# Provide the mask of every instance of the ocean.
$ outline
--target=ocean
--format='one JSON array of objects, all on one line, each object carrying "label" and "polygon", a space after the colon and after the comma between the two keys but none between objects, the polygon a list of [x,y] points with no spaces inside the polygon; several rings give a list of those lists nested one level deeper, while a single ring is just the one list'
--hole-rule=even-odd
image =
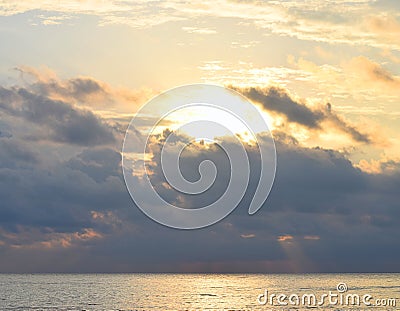
[{"label": "ocean", "polygon": [[0,275],[0,310],[110,310],[151,310],[155,311],[182,310],[295,310],[343,310],[347,311],[382,310],[400,310],[400,274],[281,274],[277,275],[265,274],[4,274]]}]

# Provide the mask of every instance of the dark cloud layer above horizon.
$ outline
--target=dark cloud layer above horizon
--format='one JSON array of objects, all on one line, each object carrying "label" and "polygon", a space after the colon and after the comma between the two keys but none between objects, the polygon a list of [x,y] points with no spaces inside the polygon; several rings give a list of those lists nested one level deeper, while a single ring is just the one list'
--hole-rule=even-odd
[{"label": "dark cloud layer above horizon", "polygon": [[[183,231],[166,228],[150,220],[135,207],[124,185],[121,167],[121,139],[117,130],[104,119],[90,111],[82,109],[69,102],[54,100],[38,88],[14,87],[0,89],[0,272],[287,272],[347,272],[366,271],[387,272],[400,271],[399,228],[397,224],[400,214],[398,189],[400,185],[400,163],[392,162],[390,170],[383,170],[378,174],[369,174],[356,167],[344,154],[334,150],[301,146],[288,134],[275,135],[278,158],[278,168],[275,184],[265,206],[254,216],[247,216],[248,203],[255,188],[257,175],[251,175],[249,190],[239,207],[223,221],[211,227],[193,231]],[[262,103],[268,109],[285,115],[289,121],[324,130],[324,120],[333,118],[328,112],[314,111],[292,100],[283,93],[261,93],[255,89],[247,96]],[[223,190],[227,173],[221,149],[194,144],[182,156],[183,175],[194,179],[198,163],[205,158],[213,160],[222,173],[221,179],[208,194],[207,200],[214,200]],[[153,183],[170,200],[183,202],[187,206],[198,206],[206,203],[206,198],[199,196],[178,197],[166,188],[159,167],[157,153],[153,160]],[[368,143],[367,139],[357,139],[358,131],[351,133],[351,125],[338,122],[354,139]],[[256,148],[246,146],[250,159],[256,159]],[[152,150],[158,150],[156,139]]]}]

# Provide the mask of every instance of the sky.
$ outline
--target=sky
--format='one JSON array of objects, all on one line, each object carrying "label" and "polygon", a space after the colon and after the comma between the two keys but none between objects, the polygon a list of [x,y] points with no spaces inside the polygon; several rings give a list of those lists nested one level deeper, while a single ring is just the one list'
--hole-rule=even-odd
[{"label": "sky", "polygon": [[[399,218],[400,214],[400,39],[400,4],[397,0],[267,1],[226,0],[194,2],[182,1],[44,1],[0,1],[0,216],[0,272],[263,272],[400,272]],[[275,142],[277,157],[277,171],[274,185],[265,204],[255,215],[249,216],[247,210],[257,184],[257,174],[250,174],[248,191],[235,211],[217,224],[198,230],[178,230],[165,227],[151,220],[136,207],[125,186],[121,163],[123,141],[128,124],[140,107],[153,97],[171,88],[192,83],[209,83],[228,87],[245,96],[265,116]],[[197,196],[183,196],[167,186],[161,169],[160,147],[169,131],[159,131],[148,140],[152,184],[166,200],[191,209],[216,200],[224,191],[230,172],[223,151],[213,144],[194,143],[181,154],[182,174],[189,179],[196,179],[199,163],[205,159],[214,161],[220,175],[208,193]],[[259,151],[243,134],[238,142],[225,138],[230,145],[243,144],[250,159],[256,159]],[[176,145],[187,142],[187,136],[176,135]],[[166,125],[172,130],[181,116]],[[151,116],[142,120],[143,124],[151,123]],[[135,171],[135,177],[140,179],[143,172]]]}]

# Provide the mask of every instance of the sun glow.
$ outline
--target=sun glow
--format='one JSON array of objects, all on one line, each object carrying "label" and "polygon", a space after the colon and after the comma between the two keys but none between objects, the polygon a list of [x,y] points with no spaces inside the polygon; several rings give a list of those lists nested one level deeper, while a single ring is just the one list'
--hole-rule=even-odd
[{"label": "sun glow", "polygon": [[[157,122],[152,131],[153,134],[159,134],[166,130],[174,131],[178,131],[192,138],[196,141],[200,141],[209,142],[209,140],[204,140],[205,137],[212,137],[215,139],[236,136],[242,141],[247,142],[252,142],[256,141],[256,135],[262,132],[261,127],[257,125],[256,117],[262,116],[263,120],[267,124],[270,131],[273,129],[273,118],[260,108],[256,106],[259,116],[255,116],[254,110],[248,109],[248,106],[243,104],[244,98],[238,96],[229,104],[234,105],[239,109],[241,116],[246,116],[248,124],[239,116],[230,111],[225,110],[206,103],[193,103],[177,110],[172,111]],[[181,127],[188,124],[197,122],[204,121],[217,124],[222,126],[217,127],[209,126],[203,126]],[[169,97],[167,101],[174,100]]]}]

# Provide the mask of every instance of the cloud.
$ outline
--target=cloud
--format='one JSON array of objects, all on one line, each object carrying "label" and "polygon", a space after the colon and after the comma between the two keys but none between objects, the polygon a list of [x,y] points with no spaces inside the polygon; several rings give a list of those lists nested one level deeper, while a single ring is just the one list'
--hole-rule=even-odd
[{"label": "cloud", "polygon": [[395,173],[399,171],[398,161],[385,157],[379,160],[377,160],[371,159],[370,161],[363,159],[361,159],[357,166],[358,167],[364,171],[371,174],[384,174],[382,173],[391,174]]},{"label": "cloud", "polygon": [[14,139],[0,139],[0,158],[2,161],[2,167],[20,167],[22,166],[38,164],[40,160],[39,154],[37,153],[28,146],[24,146],[21,142]]},{"label": "cloud", "polygon": [[224,85],[228,84],[245,87],[251,87],[258,86],[262,87],[266,85],[278,85],[286,88],[292,81],[308,81],[311,75],[308,72],[281,66],[279,67],[255,67],[252,63],[241,61],[235,63],[213,60],[215,61],[207,61],[198,67],[203,73],[203,81],[215,83]]},{"label": "cloud", "polygon": [[0,131],[0,138],[8,138],[12,137],[12,134],[6,131]]},{"label": "cloud", "polygon": [[364,83],[369,83],[370,87],[375,87],[378,82],[379,86],[383,86],[394,89],[396,91],[398,91],[400,87],[400,77],[394,75],[384,68],[379,64],[363,56],[359,56],[352,59],[346,66],[351,70],[361,74],[359,76]]},{"label": "cloud", "polygon": [[[254,216],[247,215],[247,208],[257,184],[259,161],[257,148],[244,142],[250,161],[250,178],[249,189],[237,209],[223,221],[206,229],[184,232],[167,228],[153,222],[135,207],[124,185],[121,167],[121,141],[117,137],[106,144],[78,144],[74,141],[54,139],[55,128],[64,128],[63,122],[66,115],[86,122],[86,112],[67,102],[53,99],[28,86],[1,88],[1,131],[13,134],[0,138],[0,268],[1,272],[190,272],[271,272],[316,271],[320,272],[367,271],[399,271],[400,254],[398,244],[399,229],[396,222],[400,215],[398,204],[398,186],[400,182],[400,163],[390,158],[379,164],[379,170],[370,173],[349,161],[348,154],[331,149],[306,147],[285,131],[275,135],[278,157],[278,167],[275,184],[263,208]],[[168,132],[150,138],[149,150],[154,154],[150,163],[151,181],[162,196],[171,202],[177,202],[187,207],[200,207],[216,199],[223,193],[230,176],[230,168],[227,157],[221,149],[214,145],[192,144],[182,152],[180,162],[183,176],[190,180],[198,179],[198,164],[205,159],[213,160],[218,170],[217,182],[204,194],[185,196],[166,186],[160,165],[160,146]],[[274,99],[273,104],[265,102],[265,109],[288,117],[287,121],[312,130],[322,131],[326,122],[336,122],[330,114],[336,115],[329,107],[311,108],[278,89],[254,89],[260,100]],[[188,137],[176,135],[174,144],[188,143]],[[96,116],[98,124],[110,129],[105,120]],[[243,167],[236,167],[237,173],[244,175]],[[84,86],[83,90],[89,91],[97,88]],[[235,140],[226,139],[226,143],[237,144]],[[135,178],[141,178],[141,172],[135,172]],[[32,139],[25,138],[27,131]]]},{"label": "cloud", "polygon": [[320,240],[320,237],[315,235],[308,235],[304,236],[305,241],[306,240],[310,240],[315,241]]},{"label": "cloud", "polygon": [[383,36],[393,39],[400,34],[400,23],[396,18],[394,15],[392,15],[385,13],[387,14],[380,14],[374,15],[367,17],[365,22],[366,22],[367,27],[373,31],[373,32],[378,33]]},{"label": "cloud", "polygon": [[282,89],[273,87],[264,90],[255,88],[251,88],[240,90],[246,97],[262,105],[262,107],[268,111],[271,111],[283,114],[287,117],[288,121],[297,123],[305,126],[309,128],[320,128],[319,124],[324,117],[324,114],[320,111],[313,111],[305,105],[295,101]]},{"label": "cloud", "polygon": [[20,73],[21,80],[25,82],[31,91],[54,100],[62,101],[97,111],[112,113],[116,110],[120,113],[127,112],[132,113],[132,107],[137,107],[145,102],[154,95],[154,91],[150,89],[131,90],[123,88],[115,88],[104,82],[87,76],[81,76],[68,79],[60,79],[54,71],[46,67],[38,69],[27,66],[20,66],[13,69]]},{"label": "cloud", "polygon": [[321,3],[315,0],[306,2],[300,1],[287,1],[283,2],[269,1],[260,2],[256,1],[204,1],[200,4],[173,0],[164,2],[149,2],[137,1],[123,2],[113,1],[109,2],[99,1],[84,2],[76,0],[71,0],[60,3],[24,0],[17,3],[10,3],[4,2],[0,4],[0,15],[9,16],[35,10],[41,23],[48,25],[58,24],[75,16],[84,15],[99,16],[99,25],[122,24],[141,29],[155,26],[171,22],[211,19],[216,17],[220,19],[234,19],[246,22],[264,30],[268,34],[293,37],[304,40],[333,43],[343,43],[351,45],[372,46],[381,48],[400,49],[397,39],[399,31],[399,23],[392,9],[380,1],[338,1]]},{"label": "cloud", "polygon": [[254,238],[257,236],[254,234],[241,234],[240,236],[245,239],[249,239]]},{"label": "cloud", "polygon": [[[355,116],[366,115],[364,116],[379,115],[386,118],[389,114],[383,107],[387,107],[393,110],[393,104],[399,95],[399,76],[395,74],[394,69],[383,62],[378,62],[361,55],[344,60],[337,64],[325,63],[319,64],[303,57],[296,58],[292,55],[288,55],[287,60],[288,66],[259,67],[247,62],[236,62],[212,61],[206,62],[198,68],[203,72],[203,81],[210,83],[215,83],[245,88],[272,86],[286,89],[302,98],[307,98],[308,103],[331,102],[335,109],[346,114],[345,107],[354,107],[354,111],[349,112]],[[394,58],[390,53],[388,57]]]},{"label": "cloud", "polygon": [[320,107],[316,109],[311,109],[305,104],[297,101],[290,97],[286,91],[280,88],[273,87],[261,89],[261,88],[250,87],[248,88],[235,88],[240,92],[251,100],[262,105],[263,108],[267,111],[277,113],[285,116],[289,122],[293,122],[301,125],[307,128],[321,130],[323,121],[329,121],[338,129],[346,133],[355,141],[365,143],[371,143],[370,137],[366,134],[362,133],[353,126],[349,125],[344,119],[333,112],[329,103],[324,107]]},{"label": "cloud", "polygon": [[70,248],[76,246],[76,243],[82,242],[86,244],[94,239],[100,239],[104,236],[91,228],[84,228],[79,232],[65,233],[55,232],[51,229],[47,229],[45,232],[41,232],[36,228],[32,228],[19,226],[17,231],[14,233],[9,233],[0,229],[0,233],[4,239],[3,244],[7,243],[12,249],[41,249],[64,248]]},{"label": "cloud", "polygon": [[[188,271],[248,271],[293,272],[293,267],[296,263],[298,271],[310,271],[304,263],[281,247],[283,241],[287,247],[298,247],[313,263],[313,271],[391,271],[399,268],[400,252],[375,254],[371,257],[364,256],[370,248],[392,247],[398,243],[394,238],[398,232],[396,221],[399,215],[396,184],[400,181],[400,174],[367,174],[354,167],[342,154],[331,150],[304,148],[277,142],[279,165],[276,183],[270,197],[261,211],[253,217],[247,215],[246,208],[251,192],[245,197],[239,208],[224,221],[205,230],[186,232],[165,228],[153,222],[133,207],[122,181],[121,173],[116,165],[121,159],[113,156],[111,150],[87,150],[66,162],[59,163],[58,170],[50,169],[42,173],[43,168],[34,165],[34,173],[15,167],[14,171],[20,178],[16,180],[2,178],[1,234],[0,240],[5,244],[0,247],[2,271],[66,271],[71,272]],[[200,149],[196,152],[184,153],[183,174],[189,178],[203,156]],[[221,169],[220,157],[218,149],[208,149],[208,157]],[[216,190],[206,193],[214,200],[224,188],[224,184],[217,181]],[[203,198],[185,198],[187,204],[200,204]],[[12,193],[23,193],[24,201],[16,201]],[[29,258],[38,264],[30,265],[28,270],[23,258]],[[348,254],[343,258],[334,258],[342,252]],[[249,184],[253,190],[255,174]],[[177,194],[170,193],[170,201]],[[15,228],[12,224],[24,224]],[[226,262],[225,269],[219,263]],[[77,259],[70,263],[71,256]],[[354,262],[363,262],[357,267]]]},{"label": "cloud", "polygon": [[100,17],[99,25],[118,24],[124,24],[136,28],[143,28],[150,27],[172,21],[187,19],[179,14],[174,14],[174,11],[161,3],[144,3],[140,1],[123,2],[111,1],[106,2],[97,0],[89,2],[84,2],[77,0],[70,0],[62,3],[49,3],[45,1],[41,1],[34,3],[30,1],[23,1],[19,3],[8,3],[4,2],[0,4],[0,14],[3,16],[10,16],[34,10],[39,10],[38,19],[45,25],[56,25],[65,20],[69,20],[75,15],[91,15]]},{"label": "cloud", "polygon": [[[67,143],[79,145],[100,145],[112,143],[115,139],[112,127],[102,120],[90,111],[77,108],[68,103],[62,101],[49,99],[48,97],[33,92],[25,88],[6,88],[0,87],[0,110],[4,113],[12,117],[22,118],[26,121],[39,125],[47,129],[47,131],[42,131],[43,136],[35,137],[37,139],[47,139],[61,143]],[[26,136],[32,136],[30,132]]]},{"label": "cloud", "polygon": [[113,149],[105,148],[88,149],[84,150],[79,154],[75,157],[69,160],[66,165],[70,168],[84,173],[90,177],[97,182],[104,182],[111,176],[119,178],[121,173],[120,166],[121,158],[121,154]]},{"label": "cloud", "polygon": [[330,66],[326,64],[318,65],[313,62],[300,57],[297,61],[290,55],[288,59],[289,64],[294,66],[298,69],[310,73],[315,83],[319,83],[324,88],[328,89],[332,93],[352,95],[355,97],[363,96],[364,101],[368,100],[372,95],[374,100],[385,99],[386,92],[382,94],[382,87],[394,94],[398,94],[400,78],[389,71],[380,64],[364,56],[360,55],[352,58],[347,61],[343,61],[339,66]]},{"label": "cloud", "polygon": [[279,236],[277,240],[280,242],[285,242],[293,240],[293,236],[289,235],[281,235],[283,236]]},{"label": "cloud", "polygon": [[[275,184],[270,196],[261,212],[254,217],[246,215],[247,207],[256,183],[257,174],[252,173],[250,179],[250,188],[237,210],[225,220],[221,227],[215,228],[220,236],[239,236],[245,240],[251,230],[252,239],[257,240],[257,245],[264,245],[268,249],[274,245],[272,241],[293,243],[308,251],[317,252],[316,249],[327,251],[322,243],[330,243],[335,250],[328,250],[332,257],[337,250],[348,251],[351,243],[363,243],[359,250],[363,252],[366,246],[362,241],[362,234],[377,234],[374,241],[382,241],[387,231],[395,230],[393,219],[400,212],[396,206],[395,191],[393,186],[387,187],[400,178],[398,174],[387,174],[371,175],[360,170],[347,159],[345,154],[336,151],[319,148],[306,148],[295,144],[289,145],[285,142],[277,141],[278,161],[278,170]],[[170,202],[181,202],[186,207],[199,207],[208,200],[214,201],[224,192],[226,184],[223,178],[216,181],[212,189],[201,195],[187,197],[162,186],[165,182],[161,175],[159,158],[156,156],[152,165],[152,180],[155,187],[163,197],[167,197]],[[200,145],[190,145],[190,153],[182,153],[181,164],[182,174],[190,179],[207,152],[208,159],[215,164],[220,175],[230,175],[221,164],[221,151],[209,145],[206,150]],[[347,260],[341,263],[340,268],[336,267],[334,271],[347,270],[346,265],[359,256],[353,253]],[[331,271],[331,265],[317,260],[318,271]],[[256,149],[247,148],[250,157],[254,162]],[[255,256],[254,260],[269,259],[267,253]],[[340,237],[348,235],[352,242],[340,243]],[[244,246],[237,246],[242,251],[249,250],[247,258],[254,253]],[[388,259],[386,255],[382,255],[379,260],[388,260],[393,266],[394,258]],[[374,269],[369,261],[362,269]],[[303,266],[301,271],[309,271],[307,266]],[[235,168],[236,172],[240,174],[240,168]],[[184,165],[187,160],[191,166]],[[257,165],[253,163],[252,172]],[[383,186],[377,186],[384,181]],[[297,258],[291,258],[295,263]],[[306,244],[312,242],[316,245]],[[380,189],[386,189],[383,193]],[[239,271],[250,271],[245,269]],[[388,195],[388,191],[393,195]]]},{"label": "cloud", "polygon": [[[83,232],[87,229],[92,229],[100,234],[106,235],[115,230],[115,225],[119,224],[117,216],[111,213],[123,208],[129,208],[131,203],[122,180],[122,176],[119,153],[113,150],[104,148],[100,149],[91,148],[75,155],[66,160],[57,158],[54,152],[57,147],[42,146],[48,151],[32,155],[20,152],[11,154],[10,148],[4,149],[2,144],[0,155],[0,194],[2,198],[2,203],[0,207],[0,227],[10,233],[19,234],[21,225],[25,230],[35,230],[36,234],[32,235],[27,234],[23,243],[27,248],[31,244],[37,245],[37,240],[46,241],[53,237],[59,239],[69,236],[75,236],[77,232]],[[22,141],[13,141],[16,150],[21,150],[26,143]],[[104,216],[103,221],[99,221],[99,217],[95,218],[93,212]],[[118,226],[118,230],[125,227],[125,224]],[[48,161],[49,153],[53,153]],[[91,160],[87,159],[89,152]],[[78,244],[79,239],[74,238]],[[47,234],[50,230],[51,236]]]},{"label": "cloud", "polygon": [[217,32],[213,29],[206,28],[188,27],[182,27],[182,30],[190,34],[194,33],[197,34],[202,34],[206,35],[211,34],[216,34]]},{"label": "cloud", "polygon": [[0,139],[3,138],[11,138],[13,136],[10,131],[10,127],[5,123],[0,120]]}]

